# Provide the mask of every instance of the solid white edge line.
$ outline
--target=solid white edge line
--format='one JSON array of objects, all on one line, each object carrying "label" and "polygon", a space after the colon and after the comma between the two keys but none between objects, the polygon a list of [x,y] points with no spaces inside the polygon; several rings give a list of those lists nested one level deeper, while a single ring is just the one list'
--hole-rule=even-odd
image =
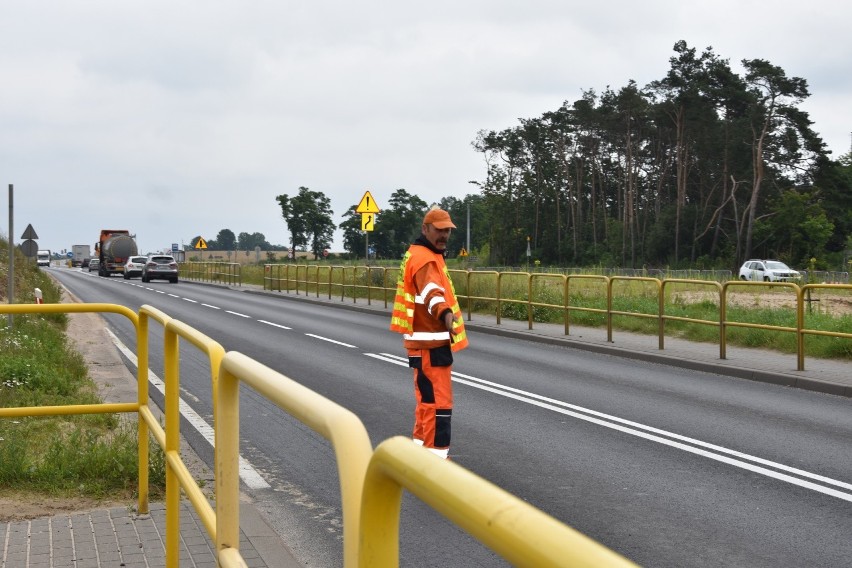
[{"label": "solid white edge line", "polygon": [[[215,447],[215,430],[181,398],[179,402],[180,412],[195,429],[210,443],[211,447]],[[270,485],[247,460],[240,456],[239,461],[240,478],[250,489],[270,489]],[[119,350],[138,368],[138,360],[135,354],[116,337],[108,328],[107,332],[111,337],[112,341]],[[165,388],[162,380],[149,370],[148,381],[164,395]]]},{"label": "solid white edge line", "polygon": [[338,341],[321,336],[309,333],[305,333],[305,335],[311,337],[328,342],[342,346],[350,348],[356,348],[356,346]]},{"label": "solid white edge line", "polygon": [[[690,443],[722,453],[731,455],[828,484],[852,490],[852,484],[830,478],[694,439],[563,402],[453,371],[454,380],[466,385],[514,399],[639,437],[660,443],[773,478],[852,502],[852,494],[829,488],[740,460],[713,453],[687,444]],[[407,366],[407,362],[401,357],[393,354],[384,353],[380,355],[370,354],[366,355],[402,366]],[[650,434],[639,430],[646,430],[655,434]],[[674,439],[668,439],[660,436],[668,436]],[[632,427],[623,426],[617,423],[625,424]],[[581,411],[593,415],[581,414]],[[682,440],[685,444],[674,440]]]},{"label": "solid white edge line", "polygon": [[287,330],[293,329],[290,327],[275,323],[265,320],[256,320],[260,323],[261,323],[279,328]]}]

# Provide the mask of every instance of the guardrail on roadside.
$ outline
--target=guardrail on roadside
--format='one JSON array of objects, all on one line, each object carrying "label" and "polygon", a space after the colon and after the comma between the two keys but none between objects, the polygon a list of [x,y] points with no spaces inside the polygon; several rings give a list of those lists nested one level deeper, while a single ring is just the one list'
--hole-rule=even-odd
[{"label": "guardrail on roadside", "polygon": [[237,286],[241,285],[241,265],[238,263],[231,263],[212,261],[190,261],[179,263],[179,277],[206,282],[211,282]]},{"label": "guardrail on roadside", "polygon": [[[524,307],[529,330],[534,328],[534,310],[538,307],[561,311],[565,335],[569,335],[572,312],[596,313],[604,317],[607,342],[613,342],[614,332],[613,315],[657,320],[658,349],[665,350],[666,323],[675,321],[719,328],[719,359],[726,359],[729,328],[740,327],[795,333],[797,370],[805,371],[805,337],[809,335],[852,339],[852,333],[805,328],[805,304],[811,303],[810,292],[814,290],[844,290],[852,293],[852,285],[829,283],[798,284],[791,282],[754,282],[731,280],[722,283],[714,280],[679,278],[661,279],[643,276],[632,276],[455,270],[451,269],[456,295],[462,306],[466,301],[467,320],[474,321],[473,303],[494,305],[497,325],[501,324],[503,305],[512,304]],[[264,268],[263,286],[265,290],[308,295],[315,293],[319,298],[321,287],[330,299],[339,294],[341,303],[350,297],[354,304],[363,299],[370,306],[374,300],[383,301],[386,309],[394,294],[399,267],[374,266],[321,266],[282,264],[267,264]],[[793,294],[795,324],[790,326],[767,325],[737,321],[728,317],[730,290],[744,287],[759,289],[790,289]],[[667,314],[667,289],[676,285],[686,285],[708,288],[717,306],[717,319],[709,320]],[[652,312],[618,310],[613,307],[618,283],[652,287],[648,295],[656,298],[656,310]],[[603,296],[604,304],[597,307],[570,302],[571,283],[580,281],[588,283],[598,282],[604,289]],[[560,303],[541,301],[536,298],[542,287],[535,284],[547,281],[553,283],[550,288],[559,291]],[[484,278],[492,281],[486,286],[496,293],[490,297],[475,292]],[[510,279],[516,282],[515,287],[505,285]]]},{"label": "guardrail on roadside", "polygon": [[[344,567],[398,566],[400,498],[403,487],[514,565],[536,567],[591,566],[633,567],[634,563],[456,464],[441,459],[406,438],[390,438],[373,451],[365,427],[353,413],[239,352],[225,352],[219,343],[151,306],[142,305],[138,315],[128,308],[111,304],[0,304],[0,314],[102,312],[125,315],[137,331],[137,402],[45,407],[0,408],[0,417],[136,412],[138,416],[139,487],[138,512],[148,513],[148,435],[152,436],[166,453],[166,567],[175,568],[179,563],[180,490],[185,493],[215,546],[218,564],[224,568],[247,566],[239,551],[239,384],[247,385],[326,438],[334,448],[338,463],[344,525]],[[209,504],[180,457],[179,339],[186,340],[206,354],[210,367],[214,414],[215,508]],[[161,427],[149,405],[148,388],[149,323],[152,319],[164,327],[165,427]]]}]

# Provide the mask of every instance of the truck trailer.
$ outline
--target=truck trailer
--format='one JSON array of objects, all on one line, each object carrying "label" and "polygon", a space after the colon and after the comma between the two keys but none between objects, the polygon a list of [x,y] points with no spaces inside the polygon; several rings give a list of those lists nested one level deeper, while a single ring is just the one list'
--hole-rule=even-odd
[{"label": "truck trailer", "polygon": [[87,245],[72,245],[72,257],[71,259],[72,267],[82,267],[87,265],[91,257],[90,246],[86,244]]},{"label": "truck trailer", "polygon": [[115,273],[122,274],[124,270],[124,265],[129,257],[139,254],[136,242],[127,230],[102,229],[99,241],[95,243],[95,250],[99,260],[98,275],[108,277]]}]

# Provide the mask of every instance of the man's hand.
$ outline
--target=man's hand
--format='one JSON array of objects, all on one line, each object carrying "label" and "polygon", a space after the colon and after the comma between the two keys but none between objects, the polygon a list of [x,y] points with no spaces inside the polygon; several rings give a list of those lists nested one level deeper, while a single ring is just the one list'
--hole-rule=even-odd
[{"label": "man's hand", "polygon": [[453,332],[453,325],[454,319],[452,311],[447,311],[443,317],[444,323],[447,330],[452,336]]}]

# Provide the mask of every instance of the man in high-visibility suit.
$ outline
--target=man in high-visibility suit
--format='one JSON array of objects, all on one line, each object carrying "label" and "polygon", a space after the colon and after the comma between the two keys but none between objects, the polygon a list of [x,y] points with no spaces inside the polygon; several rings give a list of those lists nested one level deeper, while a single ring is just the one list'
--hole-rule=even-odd
[{"label": "man in high-visibility suit", "polygon": [[427,212],[423,220],[420,237],[410,246],[401,263],[390,329],[403,334],[403,345],[408,350],[409,365],[413,370],[416,405],[413,440],[446,460],[449,454],[453,401],[451,374],[454,353],[468,346],[462,315],[444,259],[450,231],[455,227],[448,213],[436,206]]}]

